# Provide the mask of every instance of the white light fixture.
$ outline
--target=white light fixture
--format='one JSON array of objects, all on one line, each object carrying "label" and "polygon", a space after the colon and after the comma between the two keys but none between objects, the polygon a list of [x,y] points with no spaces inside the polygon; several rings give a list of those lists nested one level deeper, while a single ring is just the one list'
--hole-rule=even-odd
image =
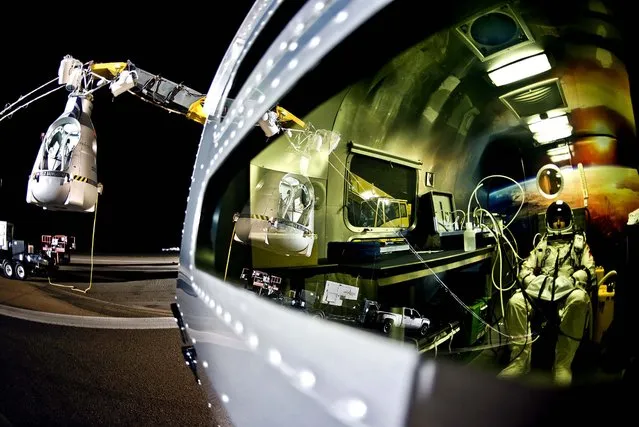
[{"label": "white light fixture", "polygon": [[568,146],[567,145],[563,145],[555,148],[549,149],[545,152],[550,156],[552,156],[569,154],[570,151]]},{"label": "white light fixture", "polygon": [[492,81],[497,86],[501,86],[521,80],[541,73],[550,70],[551,66],[545,53],[542,53],[537,55],[531,56],[509,64],[488,73],[488,75]]},{"label": "white light fixture", "polygon": [[[532,124],[541,121],[545,119],[549,119],[560,116],[566,115],[567,111],[563,109],[553,109],[541,114],[535,114],[524,119],[527,124]],[[544,118],[541,118],[543,114]]]},{"label": "white light fixture", "polygon": [[543,119],[528,125],[531,132],[534,133],[542,133],[549,132],[569,126],[568,116],[564,114],[556,117]]},{"label": "white light fixture", "polygon": [[538,143],[543,144],[549,143],[565,138],[569,137],[572,133],[572,126],[568,126],[561,128],[554,129],[550,131],[546,132],[534,133],[533,137]]},{"label": "white light fixture", "polygon": [[567,115],[564,115],[543,119],[529,124],[528,126],[533,135],[533,137],[538,143],[543,144],[552,142],[564,138],[569,137],[572,133],[573,128],[569,123]]},{"label": "white light fixture", "polygon": [[561,146],[547,150],[547,153],[552,163],[559,163],[565,161],[569,161],[571,158],[571,154],[568,145],[563,145],[565,146]]},{"label": "white light fixture", "polygon": [[550,161],[553,163],[557,163],[570,160],[572,158],[571,157],[570,153],[564,153],[566,154],[555,155],[551,155],[550,157]]}]

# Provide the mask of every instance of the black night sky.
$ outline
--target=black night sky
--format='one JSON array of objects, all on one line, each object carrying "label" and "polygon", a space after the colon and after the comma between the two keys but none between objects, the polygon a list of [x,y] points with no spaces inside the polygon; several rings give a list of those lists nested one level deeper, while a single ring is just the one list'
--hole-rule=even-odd
[{"label": "black night sky", "polygon": [[[98,181],[104,184],[104,194],[99,198],[95,240],[95,253],[158,253],[162,248],[179,246],[192,169],[202,128],[200,124],[152,105],[128,93],[113,98],[107,87],[96,92],[92,118],[96,130],[98,147]],[[5,28],[4,63],[1,71],[0,102],[3,107],[57,76],[60,60],[68,53],[81,61],[112,62],[129,60],[139,68],[186,86],[205,94],[230,41],[250,8],[252,1],[242,0],[227,8],[223,18],[218,14],[202,13],[202,19],[194,20],[193,13],[184,11],[160,20],[132,10],[122,16],[122,22],[113,22],[113,10],[101,17],[103,24],[81,26],[71,14],[66,29],[62,17],[56,18],[56,27],[65,31],[49,33],[29,20],[30,40],[23,38],[24,22],[15,22],[16,29]],[[27,180],[40,144],[40,136],[62,112],[69,92],[62,89],[0,122],[0,180],[0,220],[15,223],[15,237],[39,246],[40,234],[68,234],[76,236],[79,252],[88,253],[91,247],[92,213],[51,212],[26,203]]]}]

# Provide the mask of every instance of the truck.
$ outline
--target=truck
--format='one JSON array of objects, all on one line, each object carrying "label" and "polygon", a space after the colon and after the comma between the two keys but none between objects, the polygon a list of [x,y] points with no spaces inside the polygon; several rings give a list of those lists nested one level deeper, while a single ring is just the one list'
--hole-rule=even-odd
[{"label": "truck", "polygon": [[48,257],[53,258],[58,265],[69,264],[71,259],[71,253],[76,250],[75,236],[59,235],[41,235],[42,251],[47,254]]},{"label": "truck", "polygon": [[431,323],[430,319],[423,316],[416,310],[414,308],[404,307],[392,309],[395,312],[381,311],[377,311],[376,323],[382,327],[382,331],[386,334],[390,334],[394,328],[400,328],[414,331],[418,331],[419,335],[424,336],[427,334]]},{"label": "truck", "polygon": [[30,275],[45,276],[52,274],[56,267],[55,263],[43,253],[35,253],[31,250],[31,246],[26,244],[24,240],[13,240],[14,226],[12,223],[5,221],[0,221],[0,265],[3,275],[8,278],[16,278],[20,280],[26,280]]}]

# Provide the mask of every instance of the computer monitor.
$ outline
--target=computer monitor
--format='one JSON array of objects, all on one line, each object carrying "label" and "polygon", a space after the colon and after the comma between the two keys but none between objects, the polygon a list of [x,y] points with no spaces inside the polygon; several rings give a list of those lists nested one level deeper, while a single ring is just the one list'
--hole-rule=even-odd
[{"label": "computer monitor", "polygon": [[455,203],[452,193],[439,191],[431,191],[421,196],[419,202],[418,227],[428,234],[439,234],[459,230],[459,222],[456,222],[455,213]]}]

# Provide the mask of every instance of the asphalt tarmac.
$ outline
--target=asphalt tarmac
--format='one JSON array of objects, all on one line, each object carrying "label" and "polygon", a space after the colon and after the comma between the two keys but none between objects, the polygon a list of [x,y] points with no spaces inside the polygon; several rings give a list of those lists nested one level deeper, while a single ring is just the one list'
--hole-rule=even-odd
[{"label": "asphalt tarmac", "polygon": [[186,365],[181,354],[179,333],[171,316],[169,304],[174,301],[177,257],[118,257],[94,257],[93,267],[81,257],[76,257],[53,278],[31,278],[26,281],[0,279],[0,425],[19,426],[27,425],[68,426],[102,425],[135,426],[231,426],[221,401],[208,397]]}]

